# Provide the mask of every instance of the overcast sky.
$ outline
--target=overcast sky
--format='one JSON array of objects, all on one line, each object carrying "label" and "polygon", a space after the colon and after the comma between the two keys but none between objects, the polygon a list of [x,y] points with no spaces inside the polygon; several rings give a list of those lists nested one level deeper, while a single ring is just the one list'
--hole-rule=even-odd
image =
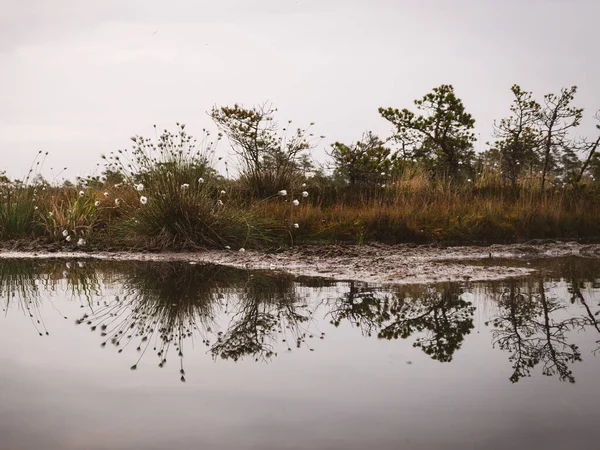
[{"label": "overcast sky", "polygon": [[281,122],[291,118],[298,127],[316,121],[315,133],[328,136],[313,153],[321,161],[330,141],[355,141],[367,128],[387,137],[391,128],[377,113],[378,106],[411,107],[413,101],[442,83],[451,83],[475,119],[482,141],[490,138],[493,121],[507,114],[511,98],[510,87],[514,82],[540,96],[574,84],[580,87],[575,103],[587,110],[580,134],[594,134],[592,115],[600,106],[600,63],[598,58],[600,2],[596,0],[412,0],[169,0],[0,0],[0,170],[6,169],[12,177],[22,176],[39,149],[51,152],[45,168],[69,166],[68,176],[92,173],[102,153],[130,146],[130,135],[153,135],[152,124],[171,129],[177,121],[186,123],[192,135],[214,127],[206,113],[214,105],[240,103],[246,106],[269,101],[279,108]]}]

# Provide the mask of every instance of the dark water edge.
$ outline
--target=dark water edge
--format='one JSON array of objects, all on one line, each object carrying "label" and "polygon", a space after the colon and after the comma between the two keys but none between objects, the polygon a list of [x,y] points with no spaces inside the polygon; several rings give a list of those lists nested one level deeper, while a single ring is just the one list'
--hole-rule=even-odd
[{"label": "dark water edge", "polygon": [[595,259],[565,258],[526,262],[540,270],[531,276],[491,282],[388,286],[336,281],[181,262],[121,262],[73,260],[0,260],[0,388],[0,449],[151,449],[174,448],[241,449],[356,449],[597,448],[600,393],[600,268]]}]

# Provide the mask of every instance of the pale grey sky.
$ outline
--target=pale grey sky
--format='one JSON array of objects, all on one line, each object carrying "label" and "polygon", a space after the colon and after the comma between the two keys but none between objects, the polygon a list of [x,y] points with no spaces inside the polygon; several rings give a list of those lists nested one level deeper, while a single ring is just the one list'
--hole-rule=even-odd
[{"label": "pale grey sky", "polygon": [[387,137],[391,129],[376,111],[379,106],[407,107],[438,84],[451,83],[477,121],[477,129],[483,140],[489,139],[493,121],[507,114],[511,97],[509,87],[515,82],[539,96],[573,84],[580,86],[576,104],[587,109],[580,135],[593,134],[593,112],[600,108],[600,64],[598,57],[600,2],[593,0],[414,0],[168,0],[0,0],[0,167],[16,178],[25,172],[38,150],[51,152],[45,168],[69,166],[68,176],[93,172],[101,154],[129,146],[132,134],[153,135],[152,124],[171,129],[177,121],[186,123],[191,133],[198,135],[203,127],[215,129],[206,112],[214,105],[241,103],[248,106],[270,100],[279,108],[281,122],[291,118],[298,127],[316,121],[315,133],[328,136],[313,153],[319,161],[331,141],[355,141],[367,128]]}]

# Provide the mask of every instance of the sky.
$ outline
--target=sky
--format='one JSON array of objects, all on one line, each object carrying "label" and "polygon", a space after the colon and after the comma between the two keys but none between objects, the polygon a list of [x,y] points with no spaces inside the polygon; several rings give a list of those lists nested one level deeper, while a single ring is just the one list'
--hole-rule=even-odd
[{"label": "sky", "polygon": [[[0,171],[5,170],[12,179],[25,175],[38,150],[50,152],[42,171],[50,179],[65,165],[67,177],[97,173],[101,154],[129,147],[133,135],[154,136],[153,126],[174,130],[176,122],[185,123],[190,133],[199,136],[203,128],[217,131],[208,114],[213,106],[241,104],[247,107],[270,101],[278,110],[278,120],[303,127],[315,121],[314,134],[326,136],[313,151],[315,161],[324,161],[331,142],[353,142],[367,129],[387,138],[392,128],[377,112],[378,107],[412,108],[414,101],[441,84],[451,84],[475,120],[480,150],[491,137],[493,122],[508,114],[512,83],[532,91],[540,101],[544,94],[577,84],[576,105],[585,108],[585,119],[576,134],[593,138],[596,131],[593,115],[600,107],[600,61],[597,56],[600,39],[596,21],[600,14],[600,2],[593,0],[253,0],[101,0],[0,0]],[[226,141],[217,148],[224,160],[232,158]]]}]

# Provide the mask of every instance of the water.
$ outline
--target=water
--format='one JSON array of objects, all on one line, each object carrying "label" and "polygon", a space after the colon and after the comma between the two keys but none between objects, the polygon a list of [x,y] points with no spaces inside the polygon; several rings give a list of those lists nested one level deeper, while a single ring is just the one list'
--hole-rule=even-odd
[{"label": "water", "polygon": [[4,316],[0,320],[0,449],[450,449],[586,449],[597,448],[600,394],[600,268],[595,260],[563,259],[532,262],[541,270],[536,276],[493,282],[382,287],[356,282],[339,282],[184,263],[96,262],[81,260],[0,260],[0,301]]}]

